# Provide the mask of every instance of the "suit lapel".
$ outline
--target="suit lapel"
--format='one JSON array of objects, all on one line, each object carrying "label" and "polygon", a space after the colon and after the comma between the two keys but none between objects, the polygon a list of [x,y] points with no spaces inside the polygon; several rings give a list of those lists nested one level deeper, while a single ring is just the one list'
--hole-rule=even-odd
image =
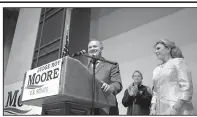
[{"label": "suit lapel", "polygon": [[89,72],[92,74],[93,73],[93,69],[91,63],[89,62],[87,67],[88,67]]},{"label": "suit lapel", "polygon": [[[99,62],[95,70],[95,74],[99,72],[101,69],[102,68],[103,68],[105,63],[101,61],[100,64]],[[87,67],[89,68],[87,69],[91,72],[89,73],[93,73],[93,67],[91,63],[89,63]]]},{"label": "suit lapel", "polygon": [[95,73],[95,74],[99,72],[97,71],[101,71],[99,70],[104,67],[104,62],[100,61],[100,62],[96,68]]}]

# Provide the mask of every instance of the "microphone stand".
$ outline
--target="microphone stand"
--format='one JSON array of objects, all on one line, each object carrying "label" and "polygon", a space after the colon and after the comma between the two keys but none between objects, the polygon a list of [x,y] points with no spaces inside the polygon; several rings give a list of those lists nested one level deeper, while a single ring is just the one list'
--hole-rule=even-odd
[{"label": "microphone stand", "polygon": [[92,84],[92,98],[91,111],[91,115],[94,115],[95,111],[94,113],[95,100],[94,102],[95,96],[95,75],[96,63],[98,60],[109,63],[115,65],[118,63],[106,60],[101,59],[93,56],[89,56],[89,55],[84,54],[82,55],[92,59],[93,69]]},{"label": "microphone stand", "polygon": [[99,58],[98,58],[94,56],[90,56],[86,54],[81,55],[89,58],[91,58],[94,62],[94,60],[97,61],[97,60],[101,61],[115,65],[118,63],[116,62],[110,61]]}]

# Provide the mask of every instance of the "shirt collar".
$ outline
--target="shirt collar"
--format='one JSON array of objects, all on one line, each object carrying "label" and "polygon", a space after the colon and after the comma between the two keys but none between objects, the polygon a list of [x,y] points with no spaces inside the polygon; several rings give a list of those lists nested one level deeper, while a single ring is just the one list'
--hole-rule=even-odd
[{"label": "shirt collar", "polygon": [[[142,84],[141,82],[138,86],[139,89],[142,85]],[[134,82],[133,85],[134,87]]]}]

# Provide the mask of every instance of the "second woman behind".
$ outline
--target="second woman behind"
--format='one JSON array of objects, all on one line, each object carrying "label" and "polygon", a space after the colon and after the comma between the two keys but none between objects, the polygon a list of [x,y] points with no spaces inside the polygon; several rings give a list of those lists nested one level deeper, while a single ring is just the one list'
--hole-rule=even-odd
[{"label": "second woman behind", "polygon": [[132,77],[134,81],[125,91],[124,96],[122,100],[122,105],[123,103],[124,107],[128,107],[127,110],[127,115],[149,115],[149,108],[152,96],[151,95],[151,94],[146,86],[142,85],[142,81],[143,77],[141,72],[137,70],[134,72]]}]

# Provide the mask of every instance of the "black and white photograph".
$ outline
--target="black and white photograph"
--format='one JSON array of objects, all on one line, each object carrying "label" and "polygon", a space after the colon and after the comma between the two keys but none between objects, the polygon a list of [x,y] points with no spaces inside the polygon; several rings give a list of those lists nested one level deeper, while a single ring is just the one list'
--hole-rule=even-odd
[{"label": "black and white photograph", "polygon": [[16,4],[1,3],[2,19],[3,28],[2,33],[2,60],[3,64],[2,75],[3,82],[2,97],[3,104],[2,108],[4,116],[11,115],[128,115],[142,115],[146,116],[163,115],[172,115],[176,116],[187,115],[197,115],[197,3],[188,2],[172,3],[146,3],[125,2],[103,3],[99,2],[90,4],[86,3],[57,3],[21,3],[16,6]]}]

